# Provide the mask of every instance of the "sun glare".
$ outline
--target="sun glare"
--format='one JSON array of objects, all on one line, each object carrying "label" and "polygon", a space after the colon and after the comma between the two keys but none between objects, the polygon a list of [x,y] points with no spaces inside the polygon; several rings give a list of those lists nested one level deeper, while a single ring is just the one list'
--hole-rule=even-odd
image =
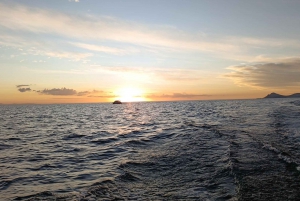
[{"label": "sun glare", "polygon": [[130,102],[145,101],[145,98],[143,97],[143,93],[141,89],[130,87],[124,87],[126,88],[122,88],[117,91],[116,94],[119,100],[121,100],[123,102]]}]

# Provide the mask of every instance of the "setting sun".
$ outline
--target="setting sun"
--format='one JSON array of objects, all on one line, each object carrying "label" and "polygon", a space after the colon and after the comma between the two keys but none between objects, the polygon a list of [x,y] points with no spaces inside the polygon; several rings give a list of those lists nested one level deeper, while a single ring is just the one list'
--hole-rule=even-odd
[{"label": "setting sun", "polygon": [[123,102],[130,102],[145,101],[145,98],[143,96],[143,91],[140,89],[132,87],[124,87],[126,88],[122,88],[116,91],[116,94],[117,98]]}]

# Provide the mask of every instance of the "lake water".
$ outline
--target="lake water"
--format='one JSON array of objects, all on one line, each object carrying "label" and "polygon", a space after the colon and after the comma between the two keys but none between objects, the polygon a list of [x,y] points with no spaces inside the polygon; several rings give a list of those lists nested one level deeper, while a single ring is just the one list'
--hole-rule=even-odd
[{"label": "lake water", "polygon": [[297,200],[300,196],[300,99],[258,99],[254,100],[171,102],[156,102],[130,103],[118,105],[108,104],[68,104],[46,105],[0,105],[0,200],[134,200]]}]

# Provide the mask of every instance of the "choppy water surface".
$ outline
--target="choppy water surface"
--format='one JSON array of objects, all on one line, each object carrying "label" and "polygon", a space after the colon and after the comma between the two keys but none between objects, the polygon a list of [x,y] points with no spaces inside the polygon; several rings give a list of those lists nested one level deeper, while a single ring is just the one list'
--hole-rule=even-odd
[{"label": "choppy water surface", "polygon": [[223,101],[170,102],[152,103],[131,103],[119,105],[105,104],[34,105],[0,105],[0,192],[1,200],[142,200],[297,200],[300,196],[300,99],[262,99],[260,100]]}]

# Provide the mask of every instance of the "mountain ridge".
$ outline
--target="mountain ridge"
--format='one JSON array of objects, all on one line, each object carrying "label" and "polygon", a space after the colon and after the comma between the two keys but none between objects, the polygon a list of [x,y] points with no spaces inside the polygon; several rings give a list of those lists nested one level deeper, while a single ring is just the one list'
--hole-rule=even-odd
[{"label": "mountain ridge", "polygon": [[263,98],[300,98],[300,93],[296,93],[289,95],[283,95],[272,92],[273,93],[269,94],[265,97]]}]

